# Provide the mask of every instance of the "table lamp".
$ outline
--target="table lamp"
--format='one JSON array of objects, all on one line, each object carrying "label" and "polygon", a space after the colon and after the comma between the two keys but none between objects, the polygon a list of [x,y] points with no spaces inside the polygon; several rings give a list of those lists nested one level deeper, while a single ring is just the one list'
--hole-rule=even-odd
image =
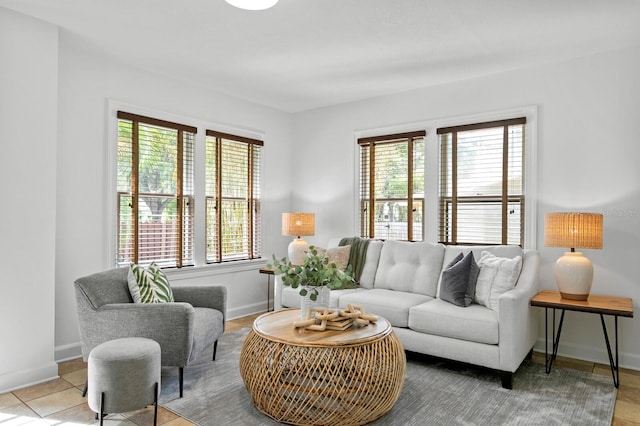
[{"label": "table lamp", "polygon": [[595,249],[602,249],[602,234],[603,218],[602,214],[590,213],[550,213],[545,215],[545,247],[569,247],[571,252],[567,252],[557,260],[554,270],[557,284],[562,298],[574,300],[587,300],[589,295],[593,279],[593,267],[591,261],[580,253],[575,251],[576,248]]},{"label": "table lamp", "polygon": [[312,213],[282,213],[282,235],[295,237],[288,247],[288,258],[292,265],[302,265],[309,246],[300,236],[313,236],[315,232],[315,215]]}]

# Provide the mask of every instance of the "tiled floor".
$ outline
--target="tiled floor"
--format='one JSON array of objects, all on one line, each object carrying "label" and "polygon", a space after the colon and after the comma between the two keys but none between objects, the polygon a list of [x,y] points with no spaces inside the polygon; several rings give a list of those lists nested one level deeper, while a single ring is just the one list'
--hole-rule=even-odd
[{"label": "tiled floor", "polygon": [[[86,399],[81,396],[86,377],[86,364],[80,359],[60,363],[59,368],[59,379],[0,395],[0,426],[28,425],[87,425],[96,423],[95,414],[88,407]],[[621,370],[620,378],[621,382],[617,397],[612,425],[618,426],[640,425],[640,371]],[[153,406],[149,408],[133,412],[108,416],[104,423],[109,426],[144,426],[151,425],[153,420]],[[585,371],[590,371],[596,374],[611,375],[609,366],[564,358],[558,358],[555,365]],[[158,413],[158,425],[176,426],[191,425],[192,423],[159,406]],[[254,315],[227,322],[227,332],[250,326],[256,316]],[[544,354],[534,353],[533,361],[544,363]]]}]

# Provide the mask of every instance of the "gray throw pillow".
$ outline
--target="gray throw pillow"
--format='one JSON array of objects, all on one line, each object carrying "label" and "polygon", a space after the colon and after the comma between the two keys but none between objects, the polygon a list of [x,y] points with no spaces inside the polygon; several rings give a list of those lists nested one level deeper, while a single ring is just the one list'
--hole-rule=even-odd
[{"label": "gray throw pillow", "polygon": [[477,280],[479,272],[479,268],[474,259],[473,252],[469,252],[465,257],[461,253],[443,270],[441,283],[440,296],[441,299],[462,307],[469,306],[473,300]]}]

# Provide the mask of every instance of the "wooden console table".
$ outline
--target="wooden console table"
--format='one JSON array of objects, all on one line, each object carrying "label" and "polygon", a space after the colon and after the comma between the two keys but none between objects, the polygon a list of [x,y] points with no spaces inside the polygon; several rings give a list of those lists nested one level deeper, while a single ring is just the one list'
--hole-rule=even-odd
[{"label": "wooden console table", "polygon": [[[544,290],[537,294],[530,302],[531,306],[545,307],[545,363],[546,373],[550,373],[553,362],[556,358],[565,312],[566,310],[581,312],[600,314],[600,316],[613,379],[614,385],[618,389],[619,384],[618,341],[618,317],[633,317],[633,303],[631,298],[599,295],[590,294],[587,301],[580,301],[561,298],[560,293],[556,291]],[[604,315],[614,316],[615,332],[615,361],[613,356],[605,322]],[[548,309],[553,309],[552,354],[548,355]],[[556,312],[557,308],[562,311],[556,333]]]}]

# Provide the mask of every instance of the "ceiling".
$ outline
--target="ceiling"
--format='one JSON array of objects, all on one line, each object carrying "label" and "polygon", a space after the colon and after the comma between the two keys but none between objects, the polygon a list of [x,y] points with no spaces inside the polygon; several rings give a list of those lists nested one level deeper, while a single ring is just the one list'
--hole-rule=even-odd
[{"label": "ceiling", "polygon": [[246,11],[234,8],[222,0],[0,0],[0,6],[58,25],[66,40],[70,39],[104,55],[140,68],[187,81],[242,99],[290,112],[295,112],[420,88],[640,44],[640,0],[281,0],[271,9],[263,11]]}]

